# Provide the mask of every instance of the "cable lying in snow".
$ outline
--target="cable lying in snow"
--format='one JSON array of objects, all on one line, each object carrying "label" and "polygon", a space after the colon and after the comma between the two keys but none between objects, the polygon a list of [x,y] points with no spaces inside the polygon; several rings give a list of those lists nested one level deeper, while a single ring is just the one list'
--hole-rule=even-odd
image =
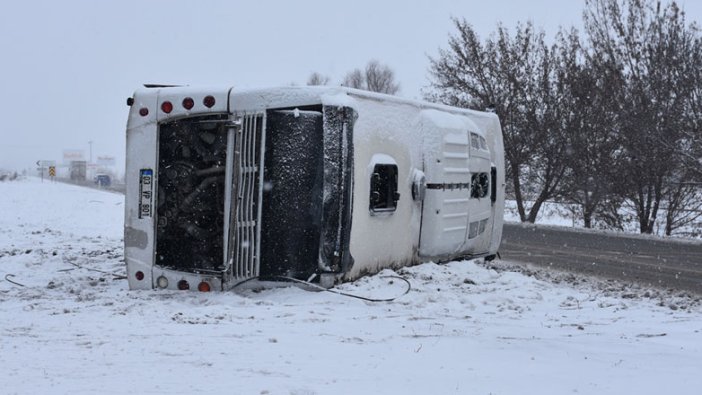
[{"label": "cable lying in snow", "polygon": [[[407,285],[407,289],[400,295],[391,298],[381,299],[370,298],[343,292],[332,289],[328,289],[311,282],[283,276],[276,276],[275,278],[284,281],[305,285],[319,291],[323,291],[370,302],[391,302],[409,293],[412,289],[411,284],[408,280],[400,276],[382,276],[378,278],[391,278],[403,280]],[[253,280],[258,280],[258,277],[253,277],[237,283],[232,289],[240,286]]]},{"label": "cable lying in snow", "polygon": [[10,277],[16,277],[15,275],[11,274],[6,274],[4,278],[5,278],[5,280],[13,284],[18,286],[25,287],[25,285],[18,283],[12,280],[10,280]]},{"label": "cable lying in snow", "polygon": [[[84,267],[69,261],[65,261],[70,264],[80,269],[92,271],[113,276],[115,280],[127,279],[126,276],[97,269],[89,268]],[[15,285],[22,287],[26,287],[26,285],[17,282],[10,279],[16,277],[14,274],[6,274],[4,277],[5,280]],[[71,271],[75,269],[63,269],[57,271],[61,272]]]},{"label": "cable lying in snow", "polygon": [[124,275],[119,274],[101,270],[92,268],[88,268],[77,264],[68,260],[64,259],[64,262],[66,262],[80,269],[97,272],[100,273],[113,276],[115,281],[116,280],[121,280],[126,279],[128,278]]},{"label": "cable lying in snow", "polygon": [[371,302],[390,302],[396,300],[396,299],[409,293],[412,289],[411,284],[408,280],[402,277],[398,276],[382,276],[378,278],[388,278],[399,279],[403,281],[407,284],[407,288],[404,293],[395,297],[391,298],[383,299],[377,299],[360,296],[322,287],[316,284],[310,282],[288,277],[280,276],[276,278],[283,280],[306,285],[319,290],[328,292],[344,296],[358,299]]}]

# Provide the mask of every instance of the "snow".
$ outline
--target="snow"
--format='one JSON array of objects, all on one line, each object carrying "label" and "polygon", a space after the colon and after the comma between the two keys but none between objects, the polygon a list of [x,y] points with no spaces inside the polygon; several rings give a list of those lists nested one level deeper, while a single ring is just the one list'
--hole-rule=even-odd
[{"label": "snow", "polygon": [[[661,209],[657,218],[653,235],[643,235],[639,234],[639,226],[634,213],[631,209],[625,207],[620,210],[623,218],[623,230],[607,230],[608,232],[624,234],[640,237],[657,239],[661,237],[671,237],[681,241],[699,241],[702,237],[699,232],[699,228],[702,224],[702,219],[693,222],[687,225],[676,229],[671,236],[665,236],[665,217],[666,213],[665,209]],[[571,204],[548,201],[543,203],[542,207],[537,217],[536,224],[543,225],[563,227],[576,228],[580,231],[594,232],[600,232],[605,230],[589,229],[585,229],[583,221],[580,214],[578,213],[579,207]],[[515,200],[506,200],[504,217],[505,221],[515,223],[521,223],[517,207]],[[527,206],[525,208],[527,211],[533,202],[526,202]]]},{"label": "snow", "polygon": [[370,175],[374,171],[375,165],[380,164],[392,164],[397,165],[396,160],[392,156],[385,154],[379,153],[381,154],[374,154],[370,161],[367,170]]},{"label": "snow", "polygon": [[[16,182],[0,182],[0,381],[3,393],[185,393],[206,392],[253,394],[436,394],[495,393],[697,394],[702,383],[702,313],[698,297],[639,288],[562,274],[512,271],[508,261],[489,266],[477,261],[452,262],[444,265],[429,263],[392,272],[388,270],[336,288],[342,291],[380,299],[403,294],[405,283],[385,276],[398,274],[410,280],[413,290],[391,303],[372,303],[323,292],[309,292],[293,287],[221,293],[127,291],[127,281],[88,269],[124,274],[122,249],[123,195],[30,179]],[[24,288],[4,280],[6,273],[11,275]]]},{"label": "snow", "polygon": [[[478,130],[477,126],[467,117],[441,111],[430,109],[422,111],[422,117],[438,128],[443,129],[454,129],[459,131],[472,130]],[[466,144],[461,138],[457,144]],[[461,136],[465,136],[464,132]]]},{"label": "snow", "polygon": [[[559,226],[566,227],[582,227],[582,224],[579,223],[577,217],[574,217],[573,212],[568,209],[568,205],[551,202],[546,202],[544,203],[537,219],[538,224]],[[515,200],[505,200],[505,213],[504,220],[510,222],[521,222],[520,219]]]}]

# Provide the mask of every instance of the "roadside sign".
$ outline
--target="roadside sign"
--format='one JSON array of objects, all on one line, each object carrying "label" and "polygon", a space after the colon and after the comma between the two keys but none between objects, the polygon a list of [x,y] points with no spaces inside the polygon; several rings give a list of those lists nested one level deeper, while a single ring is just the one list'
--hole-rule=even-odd
[{"label": "roadside sign", "polygon": [[66,164],[70,164],[71,161],[81,161],[85,160],[85,151],[80,149],[64,149],[63,152],[63,163]]},{"label": "roadside sign", "polygon": [[102,166],[115,166],[116,162],[116,160],[114,156],[97,156],[97,165]]},{"label": "roadside sign", "polygon": [[36,163],[38,167],[37,171],[38,170],[41,176],[42,182],[43,182],[44,177],[44,173],[47,169],[48,167],[50,174],[51,177],[55,177],[55,170],[56,162],[52,160],[38,160]]}]

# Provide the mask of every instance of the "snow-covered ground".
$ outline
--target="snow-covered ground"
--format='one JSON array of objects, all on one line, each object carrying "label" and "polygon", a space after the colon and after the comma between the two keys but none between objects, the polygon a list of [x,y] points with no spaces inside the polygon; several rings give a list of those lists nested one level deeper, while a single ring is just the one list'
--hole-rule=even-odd
[{"label": "snow-covered ground", "polygon": [[[577,228],[584,228],[584,223],[580,214],[578,206],[562,203],[547,201],[543,205],[537,217],[536,223],[542,225],[548,225]],[[702,239],[702,234],[699,232],[702,227],[702,217],[673,231],[671,237],[675,238]],[[630,208],[624,207],[621,213],[624,219],[622,224],[624,229],[621,232],[633,234],[639,234],[639,225],[636,219],[636,215]],[[505,206],[505,220],[509,222],[513,222],[517,223],[521,222],[518,212],[516,201],[512,200],[507,200]],[[666,211],[662,208],[658,213],[655,225],[654,235],[660,237],[665,237],[665,221]]]},{"label": "snow-covered ground", "polygon": [[88,393],[211,393],[258,394],[623,394],[699,394],[702,387],[702,312],[697,297],[647,290],[563,274],[514,272],[510,263],[453,262],[445,265],[427,264],[362,279],[336,288],[362,296],[385,297],[403,294],[404,282],[382,276],[397,274],[409,279],[413,290],[391,303],[370,303],[329,293],[308,292],[292,287],[236,293],[129,292],[126,281],[88,268],[123,275],[122,247],[123,195],[33,180],[0,183],[0,394]]}]

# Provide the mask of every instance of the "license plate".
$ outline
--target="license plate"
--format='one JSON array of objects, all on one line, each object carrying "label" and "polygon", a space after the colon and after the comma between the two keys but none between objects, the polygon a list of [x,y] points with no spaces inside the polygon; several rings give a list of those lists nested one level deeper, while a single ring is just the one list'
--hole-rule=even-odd
[{"label": "license plate", "polygon": [[153,169],[142,169],[140,170],[139,207],[139,218],[152,217],[153,207],[152,201],[153,191]]}]

